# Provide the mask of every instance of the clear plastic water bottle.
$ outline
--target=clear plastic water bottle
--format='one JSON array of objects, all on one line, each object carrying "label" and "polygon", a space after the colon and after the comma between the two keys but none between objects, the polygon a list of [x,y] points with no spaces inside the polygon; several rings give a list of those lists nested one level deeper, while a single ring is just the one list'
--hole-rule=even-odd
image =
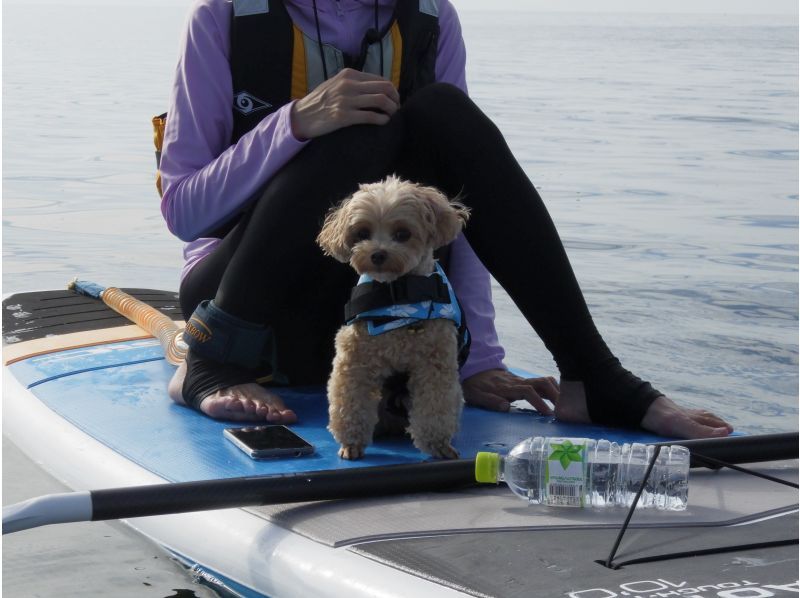
[{"label": "clear plastic water bottle", "polygon": [[[496,453],[480,452],[476,459],[476,478],[478,482],[490,483],[505,482],[515,494],[536,505],[579,507],[628,507],[632,504],[656,447],[636,443],[619,445],[612,441],[581,438],[532,437],[525,440],[516,446],[504,457]],[[681,446],[663,446],[638,503],[639,507],[678,511],[687,509],[688,495],[689,450]]]}]

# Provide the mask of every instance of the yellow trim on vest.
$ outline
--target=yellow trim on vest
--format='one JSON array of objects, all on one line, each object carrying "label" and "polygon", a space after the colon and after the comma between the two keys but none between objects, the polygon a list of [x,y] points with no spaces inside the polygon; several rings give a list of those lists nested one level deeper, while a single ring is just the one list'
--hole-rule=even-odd
[{"label": "yellow trim on vest", "polygon": [[296,100],[305,96],[308,92],[307,85],[306,62],[303,35],[301,31],[297,26],[293,24],[293,46],[292,69],[291,94],[291,99]]},{"label": "yellow trim on vest", "polygon": [[[154,116],[151,121],[153,126],[154,134],[154,142],[157,158],[160,162],[160,153],[162,149],[166,122],[166,114]],[[156,185],[159,195],[159,196],[163,195],[161,177],[160,171],[157,170],[156,175]]]},{"label": "yellow trim on vest", "polygon": [[166,121],[166,115],[160,115],[158,116],[154,116],[151,121],[153,126],[154,134],[154,144],[157,151],[161,151],[163,143]]},{"label": "yellow trim on vest", "polygon": [[395,21],[390,30],[391,34],[393,58],[391,68],[391,81],[396,88],[399,88],[402,57],[403,42],[398,23]]}]

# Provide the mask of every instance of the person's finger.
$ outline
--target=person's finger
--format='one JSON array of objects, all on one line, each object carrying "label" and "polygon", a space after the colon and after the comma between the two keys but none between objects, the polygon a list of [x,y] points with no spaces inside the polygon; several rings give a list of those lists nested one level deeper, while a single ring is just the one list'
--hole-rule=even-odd
[{"label": "person's finger", "polygon": [[496,394],[487,391],[477,390],[473,390],[465,395],[465,400],[469,405],[493,411],[500,411],[504,412],[510,410],[510,404],[508,400]]},{"label": "person's finger", "polygon": [[376,74],[366,72],[348,67],[343,69],[328,80],[331,81],[337,79],[337,78],[364,81],[374,80],[379,81],[386,81],[386,79]]},{"label": "person's finger", "polygon": [[553,383],[553,379],[548,377],[549,378],[541,378],[527,379],[526,383],[530,385],[541,395],[554,402],[558,400],[560,393],[558,386]]},{"label": "person's finger", "polygon": [[[354,82],[360,84],[373,84],[378,86],[388,95],[393,98],[399,103],[400,101],[399,93],[391,81],[381,76],[374,74],[347,68],[341,71],[335,76],[328,80],[333,85],[341,84],[341,82]],[[341,79],[341,81],[336,80]]]},{"label": "person's finger", "polygon": [[382,93],[393,99],[399,104],[400,100],[399,93],[392,83],[388,80],[378,76],[351,70],[349,73],[341,72],[318,87],[315,91],[316,93],[318,89],[319,94],[335,95],[340,94],[347,96],[356,95],[363,93]]},{"label": "person's finger", "polygon": [[354,92],[360,95],[379,94],[385,96],[397,106],[399,107],[400,103],[400,98],[399,93],[392,83],[386,80],[380,80],[376,81],[368,81],[358,82],[349,89]]},{"label": "person's finger", "polygon": [[342,127],[364,124],[379,125],[385,124],[389,121],[390,117],[384,113],[370,110],[365,110],[354,109],[346,111],[342,114],[340,123]]},{"label": "person's finger", "polygon": [[398,110],[398,105],[388,97],[382,94],[363,94],[355,97],[350,101],[353,108],[364,110],[377,110],[391,116]]},{"label": "person's finger", "polygon": [[386,79],[378,78],[366,80],[359,80],[353,77],[348,77],[328,84],[327,89],[321,89],[317,95],[331,99],[336,98],[348,98],[357,97],[363,95],[382,95],[386,97],[397,106],[399,107],[400,103],[400,98],[399,93],[392,83]]},{"label": "person's finger", "polygon": [[552,415],[553,410],[531,386],[524,384],[519,384],[508,387],[508,389],[504,394],[509,400],[525,400],[539,412],[546,415]]}]

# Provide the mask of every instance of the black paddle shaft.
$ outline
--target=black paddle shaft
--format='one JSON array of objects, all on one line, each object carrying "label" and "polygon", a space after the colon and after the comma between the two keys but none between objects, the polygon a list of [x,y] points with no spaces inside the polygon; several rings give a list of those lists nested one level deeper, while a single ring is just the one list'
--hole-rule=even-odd
[{"label": "black paddle shaft", "polygon": [[237,507],[365,497],[449,490],[460,487],[475,485],[474,460],[465,459],[387,466],[257,477],[245,477],[220,480],[174,483],[92,491],[93,520],[105,520]]},{"label": "black paddle shaft", "polygon": [[732,436],[720,438],[674,441],[659,443],[664,446],[673,445],[681,445],[689,449],[692,456],[690,460],[691,467],[709,467],[706,462],[693,458],[695,454],[733,464],[750,463],[797,458],[798,454],[798,432],[747,436]]},{"label": "black paddle shaft", "polygon": [[[304,473],[153,485],[91,491],[94,521],[238,507],[338,499],[347,499],[446,490],[475,485],[474,460],[467,459]],[[661,444],[686,446],[693,453],[733,463],[745,463],[796,458],[798,451],[798,433],[778,434],[667,442]],[[708,467],[706,463],[693,459],[691,467]]]}]

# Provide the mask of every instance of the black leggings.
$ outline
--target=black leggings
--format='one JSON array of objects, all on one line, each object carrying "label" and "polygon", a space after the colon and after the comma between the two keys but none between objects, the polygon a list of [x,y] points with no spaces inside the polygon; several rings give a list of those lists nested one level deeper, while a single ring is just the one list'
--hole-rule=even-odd
[{"label": "black leggings", "polygon": [[498,129],[463,92],[447,84],[433,84],[414,94],[385,126],[352,126],[313,140],[268,183],[261,194],[217,249],[191,272],[180,288],[182,308],[187,317],[201,300],[212,298],[221,309],[242,319],[272,326],[277,339],[279,368],[294,384],[321,383],[327,378],[333,354],[333,338],[342,321],[343,306],[357,277],[350,267],[323,255],[315,241],[327,209],[356,190],[359,183],[377,181],[392,173],[413,181],[438,187],[452,197],[457,195],[473,212],[464,233],[475,252],[531,324],[554,357],[563,380],[581,380],[585,384],[592,421],[637,426],[650,404],[660,393],[622,368],[597,331],[554,225],[538,193],[513,156]]}]

